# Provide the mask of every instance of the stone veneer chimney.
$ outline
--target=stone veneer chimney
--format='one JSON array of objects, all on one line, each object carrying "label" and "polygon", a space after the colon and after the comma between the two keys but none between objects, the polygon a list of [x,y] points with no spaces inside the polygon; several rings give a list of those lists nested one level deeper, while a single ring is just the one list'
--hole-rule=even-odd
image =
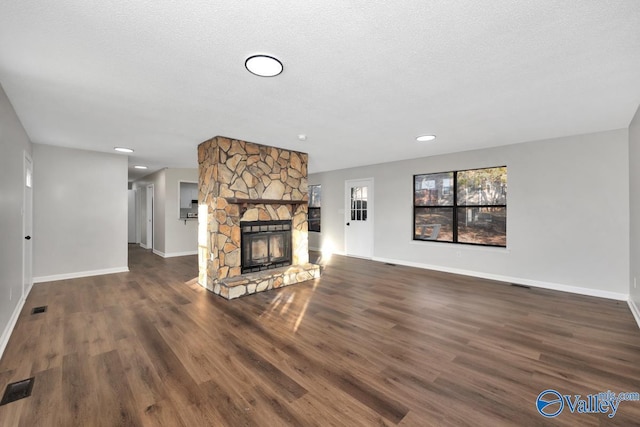
[{"label": "stone veneer chimney", "polygon": [[[308,263],[308,230],[307,217],[308,207],[307,172],[308,154],[217,136],[198,145],[199,179],[198,248],[200,285],[217,294],[228,299],[293,284],[319,277],[319,266]],[[240,221],[267,221],[272,220],[292,220],[292,266],[241,275],[241,242]]]}]

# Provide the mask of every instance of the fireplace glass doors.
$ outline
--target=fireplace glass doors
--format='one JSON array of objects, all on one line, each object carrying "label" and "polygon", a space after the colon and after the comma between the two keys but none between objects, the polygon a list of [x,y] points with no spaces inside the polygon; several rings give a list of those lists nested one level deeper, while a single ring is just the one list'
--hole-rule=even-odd
[{"label": "fireplace glass doors", "polygon": [[280,220],[278,221],[264,221],[242,222],[240,224],[241,229],[242,259],[242,274],[246,273],[255,272],[290,265],[292,260],[291,253],[291,220]]}]

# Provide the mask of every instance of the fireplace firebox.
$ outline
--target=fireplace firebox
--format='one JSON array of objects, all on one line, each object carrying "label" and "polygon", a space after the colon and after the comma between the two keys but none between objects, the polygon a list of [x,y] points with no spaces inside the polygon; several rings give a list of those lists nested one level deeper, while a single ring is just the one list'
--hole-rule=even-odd
[{"label": "fireplace firebox", "polygon": [[276,221],[244,221],[240,223],[242,252],[241,273],[247,273],[254,272],[276,268],[291,265],[292,261],[291,250],[292,243],[291,230],[291,220],[278,220]]}]

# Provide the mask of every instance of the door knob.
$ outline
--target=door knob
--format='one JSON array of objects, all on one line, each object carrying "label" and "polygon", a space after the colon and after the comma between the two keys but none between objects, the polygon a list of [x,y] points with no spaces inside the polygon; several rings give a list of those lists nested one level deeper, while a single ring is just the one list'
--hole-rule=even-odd
[{"label": "door knob", "polygon": [[31,236],[25,236],[26,241],[27,240],[30,240],[31,238]]},{"label": "door knob", "polygon": [[347,222],[346,225],[349,226],[350,226],[350,222]]}]

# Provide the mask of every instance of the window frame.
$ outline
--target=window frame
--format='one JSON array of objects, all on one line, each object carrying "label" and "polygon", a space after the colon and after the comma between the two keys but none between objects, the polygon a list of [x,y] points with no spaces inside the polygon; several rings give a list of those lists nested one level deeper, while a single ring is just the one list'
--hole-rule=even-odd
[{"label": "window frame", "polygon": [[[503,165],[501,166],[495,166],[457,170],[414,174],[412,186],[413,187],[412,198],[413,212],[412,241],[423,242],[434,242],[447,244],[466,245],[502,248],[507,248],[506,224],[507,200],[508,192],[504,204],[458,204],[458,174],[462,172],[486,170],[491,169],[505,168],[505,174],[508,166]],[[505,245],[484,243],[464,242],[459,242],[458,227],[459,209],[476,208],[480,209],[487,208],[503,208],[505,211]],[[453,193],[453,201],[451,205],[420,205],[416,204],[416,178],[421,176],[436,175],[440,174],[453,174],[453,182],[449,191]],[[452,211],[452,221],[451,225],[452,229],[452,240],[422,239],[416,237],[417,217],[417,210],[424,209],[446,209]]]},{"label": "window frame", "polygon": [[[308,230],[310,232],[321,233],[321,211],[322,187],[320,183],[316,185],[308,185],[309,200],[308,205],[308,216],[307,214]],[[314,187],[318,187],[320,195],[318,202],[314,204],[311,195]],[[317,229],[312,229],[311,225],[312,223],[317,224]],[[311,220],[311,212],[317,212],[317,214],[314,214],[314,220]]]}]

